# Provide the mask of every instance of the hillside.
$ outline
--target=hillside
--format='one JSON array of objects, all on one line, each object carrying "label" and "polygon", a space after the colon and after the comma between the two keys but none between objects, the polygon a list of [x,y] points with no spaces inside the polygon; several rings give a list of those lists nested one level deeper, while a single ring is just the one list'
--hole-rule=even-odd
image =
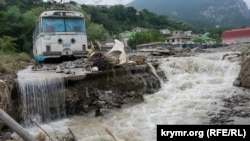
[{"label": "hillside", "polygon": [[250,13],[245,2],[242,0],[185,0],[156,0],[158,1],[152,0],[148,0],[145,3],[144,0],[135,0],[126,6],[132,6],[139,10],[143,9],[147,9],[158,14],[168,15],[170,17],[177,20],[186,22],[199,27],[209,27],[217,25],[237,26],[238,27],[249,25],[250,17]]}]

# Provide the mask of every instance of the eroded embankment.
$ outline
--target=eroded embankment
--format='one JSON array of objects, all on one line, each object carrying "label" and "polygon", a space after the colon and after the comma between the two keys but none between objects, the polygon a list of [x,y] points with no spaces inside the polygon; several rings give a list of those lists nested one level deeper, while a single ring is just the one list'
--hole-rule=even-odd
[{"label": "eroded embankment", "polygon": [[66,86],[67,91],[66,92],[66,107],[67,115],[79,114],[90,111],[95,109],[97,115],[101,114],[100,110],[104,108],[110,109],[115,108],[120,108],[124,104],[134,102],[143,102],[143,94],[152,94],[159,90],[160,86],[160,80],[152,72],[148,65],[140,65],[138,66],[134,66],[128,67],[123,66],[108,71],[92,73],[91,74],[87,74],[85,78],[81,80],[72,80],[70,79],[66,80],[67,85]]}]

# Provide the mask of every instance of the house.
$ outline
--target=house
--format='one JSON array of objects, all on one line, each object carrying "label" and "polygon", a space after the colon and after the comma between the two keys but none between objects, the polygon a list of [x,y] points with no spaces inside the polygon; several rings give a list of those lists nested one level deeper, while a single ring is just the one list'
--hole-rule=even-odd
[{"label": "house", "polygon": [[161,29],[160,32],[161,34],[166,35],[170,35],[171,33],[172,32],[168,29]]},{"label": "house", "polygon": [[162,49],[166,49],[167,48],[167,44],[164,42],[152,42],[154,43],[141,44],[136,46],[136,51],[137,53],[142,52],[148,52],[160,49],[161,50]]},{"label": "house", "polygon": [[132,30],[134,32],[146,32],[150,30],[147,28],[137,27]]},{"label": "house", "polygon": [[183,35],[184,34],[186,36],[191,37],[192,35],[192,31],[184,31]]},{"label": "house", "polygon": [[181,44],[189,42],[193,39],[192,38],[182,35],[181,35],[177,34],[179,35],[174,35],[167,38],[166,37],[165,43],[170,44]]},{"label": "house", "polygon": [[177,30],[173,30],[171,33],[171,35],[175,36],[176,35],[183,35],[183,31]]},{"label": "house", "polygon": [[222,33],[221,37],[222,41],[222,44],[229,44],[244,43],[249,43],[250,41],[250,27],[245,28],[239,29],[228,30]]}]

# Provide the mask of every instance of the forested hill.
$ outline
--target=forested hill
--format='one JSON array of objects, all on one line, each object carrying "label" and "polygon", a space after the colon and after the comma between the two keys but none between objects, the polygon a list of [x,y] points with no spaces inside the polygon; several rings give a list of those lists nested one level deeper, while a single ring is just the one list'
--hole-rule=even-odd
[{"label": "forested hill", "polygon": [[[193,31],[200,30],[183,23],[171,20],[166,16],[156,14],[147,10],[141,10],[139,13],[134,7],[126,7],[123,5],[117,5],[109,7],[103,7],[87,5],[82,5],[81,8],[77,7],[71,7],[67,10],[73,10],[84,13],[86,24],[86,29],[89,42],[90,41],[99,40],[104,42],[108,35],[118,38],[120,33],[127,31],[132,31],[133,28],[138,27],[142,27],[150,29],[154,29],[159,32],[159,29],[163,29],[166,28],[174,30],[184,30],[182,31],[191,30]],[[23,52],[31,53],[32,49],[32,35],[34,28],[35,23],[40,14],[47,9],[54,8],[67,8],[64,4],[59,3],[43,2],[40,0],[33,1],[29,0],[18,1],[14,0],[10,0],[6,1],[0,1],[0,50],[12,51]],[[7,42],[12,44],[5,47],[1,46]]]},{"label": "forested hill", "polygon": [[126,6],[131,6],[137,9],[147,9],[158,14],[164,14],[169,16],[172,18],[187,22],[199,27],[210,27],[218,24],[225,25],[240,26],[244,26],[249,25],[250,21],[250,13],[245,2],[242,0],[147,0],[145,3],[145,0],[135,0]]}]

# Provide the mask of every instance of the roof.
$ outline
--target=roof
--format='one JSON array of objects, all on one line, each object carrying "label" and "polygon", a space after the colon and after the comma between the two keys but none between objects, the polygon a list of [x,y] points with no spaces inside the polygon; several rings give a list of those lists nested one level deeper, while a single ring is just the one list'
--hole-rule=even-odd
[{"label": "roof", "polygon": [[128,38],[133,36],[137,33],[135,32],[126,32],[124,35],[125,38]]},{"label": "roof", "polygon": [[145,46],[158,45],[166,45],[166,43],[164,42],[151,42],[153,43],[149,43],[137,45],[137,47]]},{"label": "roof", "polygon": [[42,17],[51,17],[49,16],[58,17],[84,17],[82,13],[74,11],[62,10],[48,10],[43,12],[39,15]]},{"label": "roof", "polygon": [[228,30],[222,33],[221,37],[224,38],[240,37],[243,37],[250,36],[250,27],[247,28],[239,29]]},{"label": "roof", "polygon": [[205,35],[203,35],[199,37],[201,39],[205,41],[214,40],[216,39],[213,39]]}]

